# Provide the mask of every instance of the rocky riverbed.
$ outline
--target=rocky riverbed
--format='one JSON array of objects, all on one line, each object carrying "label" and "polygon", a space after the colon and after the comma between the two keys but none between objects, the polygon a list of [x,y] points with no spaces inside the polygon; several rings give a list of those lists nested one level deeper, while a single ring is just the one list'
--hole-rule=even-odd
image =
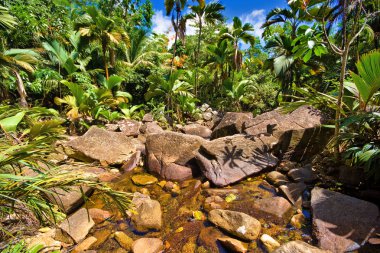
[{"label": "rocky riverbed", "polygon": [[[121,213],[91,189],[72,188],[69,192],[61,192],[51,199],[67,213],[67,218],[54,228],[43,228],[35,235],[27,239],[29,245],[40,243],[47,246],[46,250],[60,249],[64,252],[127,252],[141,253],[170,252],[273,252],[282,253],[305,252],[379,252],[379,212],[376,204],[328,189],[325,179],[321,174],[321,153],[329,138],[330,132],[322,128],[323,118],[320,112],[307,107],[302,107],[293,113],[284,115],[277,111],[266,113],[255,118],[245,113],[228,113],[218,119],[214,113],[214,120],[193,123],[164,130],[147,115],[142,122],[127,120],[101,128],[93,127],[85,134],[57,146],[57,154],[51,157],[64,169],[81,171],[90,177],[108,184],[113,189],[131,193],[133,208],[125,213]],[[83,193],[89,197],[86,203],[82,201]],[[79,167],[77,161],[83,162]]]}]

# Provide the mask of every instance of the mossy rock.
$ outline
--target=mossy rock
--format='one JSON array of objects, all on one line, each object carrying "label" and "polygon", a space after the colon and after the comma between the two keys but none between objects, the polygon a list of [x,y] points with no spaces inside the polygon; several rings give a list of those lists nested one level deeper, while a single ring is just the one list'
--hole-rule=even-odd
[{"label": "mossy rock", "polygon": [[135,185],[142,186],[154,184],[158,182],[158,179],[155,177],[149,174],[135,174],[137,175],[133,175],[131,179],[132,179],[132,181]]}]

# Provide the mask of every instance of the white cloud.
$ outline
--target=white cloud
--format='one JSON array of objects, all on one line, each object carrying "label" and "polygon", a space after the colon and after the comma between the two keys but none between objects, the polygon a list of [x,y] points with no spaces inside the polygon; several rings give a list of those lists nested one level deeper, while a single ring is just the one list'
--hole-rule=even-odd
[{"label": "white cloud", "polygon": [[155,11],[155,13],[152,19],[153,27],[153,32],[159,34],[167,34],[174,31],[173,30],[171,20],[171,18],[167,16],[164,15],[162,10],[158,11]]},{"label": "white cloud", "polygon": [[263,9],[259,9],[261,10],[254,10],[250,13],[241,15],[240,18],[242,20],[243,24],[246,23],[250,23],[254,26],[254,30],[253,34],[256,36],[262,37],[261,36],[264,30],[260,27],[264,24],[266,16],[265,15],[265,10]]},{"label": "white cloud", "polygon": [[[261,37],[264,31],[261,27],[265,22],[266,17],[264,9],[255,9],[257,10],[253,10],[249,13],[242,14],[239,18],[241,19],[243,24],[247,23],[251,23],[252,24],[254,28],[253,35],[260,38],[260,42],[261,40],[262,42]],[[241,43],[241,49],[245,49],[249,48],[249,44]]]},{"label": "white cloud", "polygon": [[[161,10],[158,11],[156,10],[154,15],[152,19],[153,27],[152,29],[154,33],[161,34],[165,34],[168,36],[169,40],[169,47],[174,43],[175,37],[175,33],[172,24],[171,17],[169,16],[164,15],[163,11]],[[186,31],[186,35],[195,35],[197,31],[197,29],[195,26],[195,21],[191,20],[187,22]]]}]

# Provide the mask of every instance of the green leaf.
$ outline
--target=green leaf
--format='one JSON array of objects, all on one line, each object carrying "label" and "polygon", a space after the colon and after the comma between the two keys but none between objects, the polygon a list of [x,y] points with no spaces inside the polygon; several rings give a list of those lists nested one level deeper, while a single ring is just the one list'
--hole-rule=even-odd
[{"label": "green leaf", "polygon": [[309,50],[303,58],[303,61],[306,63],[309,61],[312,55],[312,50]]},{"label": "green leaf", "polygon": [[4,131],[9,132],[15,132],[19,123],[21,122],[25,114],[25,112],[20,112],[15,115],[11,117],[5,118],[1,120],[0,121],[0,126]]}]

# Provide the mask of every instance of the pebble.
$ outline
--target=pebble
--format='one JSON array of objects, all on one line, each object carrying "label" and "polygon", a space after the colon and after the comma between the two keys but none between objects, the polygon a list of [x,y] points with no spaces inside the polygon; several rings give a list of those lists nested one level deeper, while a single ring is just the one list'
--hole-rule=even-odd
[{"label": "pebble", "polygon": [[278,242],[273,238],[270,236],[266,234],[263,234],[260,238],[260,240],[263,244],[267,250],[268,252],[272,252],[281,246],[279,242]]}]

